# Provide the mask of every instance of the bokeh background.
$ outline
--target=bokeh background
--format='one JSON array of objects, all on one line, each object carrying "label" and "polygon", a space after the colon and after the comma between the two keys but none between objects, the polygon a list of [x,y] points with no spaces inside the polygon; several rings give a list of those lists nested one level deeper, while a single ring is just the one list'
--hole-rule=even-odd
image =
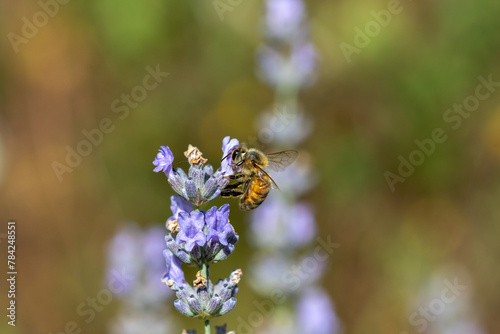
[{"label": "bokeh background", "polygon": [[[214,165],[218,165],[222,137],[229,135],[242,141],[256,134],[256,117],[273,103],[273,92],[256,77],[256,50],[262,42],[263,1],[242,1],[220,19],[211,1],[158,1],[106,0],[68,1],[31,37],[13,47],[8,33],[22,34],[23,18],[31,19],[41,8],[37,2],[0,0],[0,233],[6,233],[7,220],[17,220],[18,315],[16,328],[8,327],[2,314],[1,333],[60,333],[68,321],[76,320],[84,333],[105,333],[119,306],[115,299],[87,325],[75,312],[76,306],[101,290],[106,271],[106,248],[115,231],[128,220],[146,227],[170,217],[169,198],[173,193],[163,175],[154,174],[152,162],[160,145],[168,145],[179,158],[189,144],[197,145]],[[341,246],[334,252],[322,282],[334,302],[345,334],[418,332],[409,323],[409,315],[439,296],[444,280],[457,278],[469,288],[454,304],[465,310],[461,314],[489,334],[500,329],[500,269],[498,265],[500,225],[500,91],[494,91],[455,131],[442,119],[445,111],[473,94],[481,76],[500,81],[500,2],[487,0],[401,1],[403,10],[348,62],[341,50],[341,43],[354,44],[356,26],[362,29],[374,18],[370,12],[388,8],[388,1],[306,1],[312,39],[319,55],[316,83],[301,92],[300,102],[316,124],[313,135],[299,148],[309,154],[321,181],[305,198],[314,204],[320,235],[329,235]],[[400,155],[407,158],[417,147],[414,141],[430,138],[434,128],[442,128],[449,137],[392,192],[383,173],[397,173]],[[63,174],[60,182],[53,169],[53,161],[65,163],[67,146],[74,148],[84,137],[82,131],[97,128],[103,118],[109,118],[114,127],[71,172]],[[148,66],[170,74],[123,118],[111,108],[113,101],[142,83]],[[215,277],[224,277],[235,267],[245,268],[253,247],[245,239],[247,217],[233,207],[230,220],[242,237],[233,256],[212,270]],[[252,311],[255,296],[243,278],[235,312],[214,322],[236,327],[235,317]],[[188,322],[172,310],[172,316],[182,325],[201,329],[199,322]],[[5,280],[0,299],[7,305]],[[5,255],[5,234],[1,234],[1,249]],[[428,329],[428,333],[445,333],[444,329]]]}]

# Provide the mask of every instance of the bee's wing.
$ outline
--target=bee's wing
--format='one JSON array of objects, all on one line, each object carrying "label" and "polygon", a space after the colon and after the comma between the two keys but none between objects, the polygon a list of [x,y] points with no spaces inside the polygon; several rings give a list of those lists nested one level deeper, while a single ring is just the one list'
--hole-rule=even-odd
[{"label": "bee's wing", "polygon": [[268,160],[268,164],[267,168],[271,170],[279,172],[283,171],[290,165],[295,161],[298,156],[298,151],[292,150],[283,151],[269,154],[266,155]]},{"label": "bee's wing", "polygon": [[271,182],[271,185],[272,189],[276,189],[281,190],[272,178],[265,170],[255,163],[253,163],[253,166],[261,172],[261,173],[269,178]]}]

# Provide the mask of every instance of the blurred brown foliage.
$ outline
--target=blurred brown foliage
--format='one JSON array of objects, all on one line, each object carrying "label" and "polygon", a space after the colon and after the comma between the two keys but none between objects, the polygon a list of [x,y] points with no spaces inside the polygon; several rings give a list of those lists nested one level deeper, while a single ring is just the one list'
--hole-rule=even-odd
[{"label": "blurred brown foliage", "polygon": [[[171,192],[164,178],[152,172],[152,161],[160,145],[169,145],[178,157],[190,143],[199,147],[216,166],[222,138],[227,135],[244,140],[255,133],[253,124],[257,114],[272,105],[272,92],[255,78],[255,50],[261,42],[262,2],[244,1],[221,21],[210,2],[109,0],[61,3],[56,13],[20,44],[12,43],[12,33],[22,36],[23,25],[42,9],[37,1],[0,1],[0,221],[3,227],[9,218],[18,221],[18,327],[0,324],[2,333],[57,333],[72,319],[81,325],[83,333],[104,333],[116,307],[108,307],[87,325],[75,314],[77,305],[98,292],[103,283],[105,244],[117,227],[128,219],[145,225],[168,218]],[[492,334],[500,327],[497,311],[500,307],[499,275],[500,191],[500,92],[494,92],[454,130],[442,118],[447,110],[475,93],[479,77],[500,79],[499,3],[494,1],[402,1],[403,10],[348,62],[339,46],[342,42],[354,44],[355,27],[363,28],[374,19],[370,12],[386,8],[386,1],[307,1],[311,33],[321,58],[317,83],[302,93],[301,104],[315,118],[316,130],[304,149],[309,151],[322,181],[309,199],[314,202],[322,234],[331,234],[341,245],[331,262],[325,283],[348,333],[397,333],[407,328],[411,302],[435,272],[452,265],[468,273],[473,288],[471,300],[478,321]],[[448,137],[392,192],[383,173],[397,173],[400,154],[406,159],[417,147],[414,141],[430,138],[434,128],[443,128]],[[112,121],[113,129],[59,180],[53,162],[66,163],[67,149],[76,149],[85,137],[82,131],[96,129],[105,117]],[[125,114],[113,112],[113,102],[142,84],[148,66],[166,71],[170,75]],[[252,311],[250,289],[242,281],[236,315]],[[245,261],[251,247],[244,242],[221,272]],[[234,211],[234,219],[244,241],[244,215]],[[235,326],[234,317],[227,319],[229,328]]]}]

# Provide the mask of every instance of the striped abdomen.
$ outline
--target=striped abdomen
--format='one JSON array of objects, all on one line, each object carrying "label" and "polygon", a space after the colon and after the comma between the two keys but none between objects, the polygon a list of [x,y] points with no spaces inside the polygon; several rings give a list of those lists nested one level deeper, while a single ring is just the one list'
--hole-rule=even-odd
[{"label": "striped abdomen", "polygon": [[268,176],[264,175],[262,177],[256,176],[251,179],[245,192],[242,196],[240,202],[240,209],[244,211],[249,211],[258,207],[266,198],[271,188],[271,182]]}]

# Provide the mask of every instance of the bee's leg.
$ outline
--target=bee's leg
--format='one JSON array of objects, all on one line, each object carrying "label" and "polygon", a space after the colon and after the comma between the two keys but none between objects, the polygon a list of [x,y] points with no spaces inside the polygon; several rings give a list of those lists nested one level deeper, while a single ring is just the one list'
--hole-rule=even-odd
[{"label": "bee's leg", "polygon": [[[235,184],[227,185],[221,192],[221,196],[224,197],[238,197],[242,195],[245,191],[248,185],[248,180],[246,181],[242,181],[234,183]],[[239,187],[243,184],[245,184],[243,191],[235,188]]]},{"label": "bee's leg", "polygon": [[227,186],[225,189],[221,191],[221,196],[224,197],[238,197],[244,194],[243,193],[241,190],[233,189],[227,189]]},{"label": "bee's leg", "polygon": [[244,174],[240,173],[239,174],[235,174],[231,175],[223,176],[225,178],[229,178],[227,179],[234,180],[239,179],[245,176]]},{"label": "bee's leg", "polygon": [[234,189],[240,186],[245,183],[245,181],[241,181],[239,182],[235,182],[237,183],[227,185],[224,189],[225,190],[229,190]]}]

